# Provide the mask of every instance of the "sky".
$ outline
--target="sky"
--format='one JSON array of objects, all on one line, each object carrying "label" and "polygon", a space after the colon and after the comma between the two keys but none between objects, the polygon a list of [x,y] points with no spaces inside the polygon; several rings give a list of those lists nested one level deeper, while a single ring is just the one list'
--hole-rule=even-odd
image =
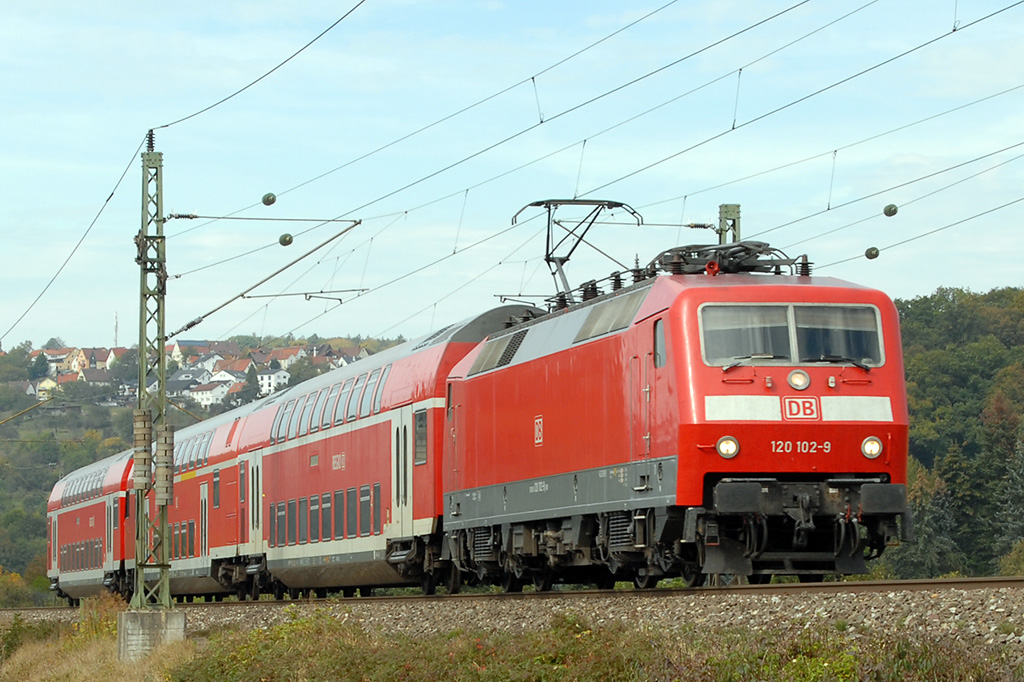
[{"label": "sky", "polygon": [[[417,337],[512,299],[537,303],[557,292],[544,258],[547,222],[532,201],[575,198],[624,202],[642,217],[642,226],[624,209],[602,213],[565,267],[572,286],[652,259],[671,246],[717,242],[714,232],[686,226],[717,223],[720,204],[741,204],[741,237],[768,242],[791,256],[807,253],[818,275],[844,278],[907,300],[949,286],[977,291],[1024,286],[1024,40],[1024,5],[1011,0],[778,0],[501,2],[390,0],[284,3],[263,0],[159,3],[50,1],[6,6],[0,35],[0,342],[5,351],[26,341],[38,349],[54,336],[77,348],[138,344],[140,276],[135,241],[143,218],[142,144],[149,129],[163,158],[163,215],[194,214],[204,219],[168,218],[166,332],[178,339],[223,339],[233,335]],[[555,212],[563,226],[582,214],[569,205]]]}]

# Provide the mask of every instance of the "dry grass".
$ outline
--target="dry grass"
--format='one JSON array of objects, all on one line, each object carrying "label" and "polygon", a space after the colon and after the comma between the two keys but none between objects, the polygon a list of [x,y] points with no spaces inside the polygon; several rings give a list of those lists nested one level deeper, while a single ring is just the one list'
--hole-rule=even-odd
[{"label": "dry grass", "polygon": [[117,659],[117,637],[104,637],[81,643],[73,643],[69,637],[55,641],[33,642],[23,645],[13,656],[0,666],[0,682],[155,682],[167,681],[172,662],[176,664],[191,659],[195,648],[188,642],[171,644],[158,650],[151,658],[136,664],[120,663]]}]

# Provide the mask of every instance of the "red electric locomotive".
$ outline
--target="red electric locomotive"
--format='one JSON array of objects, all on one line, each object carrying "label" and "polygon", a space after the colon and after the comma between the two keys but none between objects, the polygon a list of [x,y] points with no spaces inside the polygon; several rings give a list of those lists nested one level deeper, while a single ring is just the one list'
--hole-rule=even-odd
[{"label": "red electric locomotive", "polygon": [[[709,574],[747,575],[753,583],[784,573],[817,580],[825,573],[858,573],[889,544],[913,535],[906,503],[907,414],[897,315],[891,300],[878,291],[808,274],[808,267],[759,243],[745,242],[718,247],[684,247],[665,252],[624,287],[619,277],[604,295],[593,281],[583,287],[583,302],[548,313],[522,304],[498,308],[175,433],[174,507],[170,510],[171,590],[176,596],[282,596],[419,583],[428,594],[442,581],[451,594],[466,582],[496,582],[512,592],[531,579],[543,591],[557,581],[611,585],[624,578],[644,588],[673,575],[698,585]],[[48,506],[52,587],[73,601],[106,587],[128,595],[135,582],[130,452],[88,466],[57,483]]]},{"label": "red electric locomotive", "polygon": [[664,252],[631,285],[601,296],[590,283],[590,300],[492,336],[454,368],[448,385],[445,494],[447,554],[461,574],[497,581],[512,591],[531,578],[541,590],[557,579],[611,585],[616,578],[630,578],[643,588],[674,575],[696,585],[708,574],[747,575],[753,583],[784,573],[815,581],[825,573],[864,573],[866,560],[912,532],[905,492],[908,422],[897,312],[883,293],[828,278],[810,277],[808,264],[785,258],[762,243],[743,242],[719,247],[685,247]]}]

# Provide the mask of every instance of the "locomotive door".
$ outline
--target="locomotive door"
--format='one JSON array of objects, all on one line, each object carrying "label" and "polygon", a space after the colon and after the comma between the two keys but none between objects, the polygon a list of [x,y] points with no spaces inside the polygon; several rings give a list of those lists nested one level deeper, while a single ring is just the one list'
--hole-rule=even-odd
[{"label": "locomotive door", "polygon": [[651,489],[649,458],[651,450],[651,440],[650,425],[652,405],[652,377],[653,355],[648,352],[642,359],[638,356],[631,356],[629,366],[630,404],[630,459],[635,472],[634,483],[634,491],[643,492]]},{"label": "locomotive door", "polygon": [[397,417],[392,420],[393,431],[392,446],[392,515],[393,533],[395,537],[409,537],[413,535],[412,490],[412,458],[413,412],[411,404],[395,410]]}]

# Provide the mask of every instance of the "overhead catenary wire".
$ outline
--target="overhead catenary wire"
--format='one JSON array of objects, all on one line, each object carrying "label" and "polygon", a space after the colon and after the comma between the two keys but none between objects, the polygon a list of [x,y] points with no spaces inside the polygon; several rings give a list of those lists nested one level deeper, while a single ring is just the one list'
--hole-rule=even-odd
[{"label": "overhead catenary wire", "polygon": [[[545,120],[527,127],[511,135],[448,165],[397,189],[391,191],[384,195],[338,215],[332,220],[337,220],[361,210],[443,173],[498,147],[526,133],[547,121],[553,120],[569,114],[653,76],[711,49],[784,15],[811,1],[809,0],[801,0],[801,1],[753,23],[726,36],[718,39],[666,64],[645,73],[638,77],[610,89],[598,95],[564,110]],[[245,253],[175,275],[174,278],[179,278],[187,275],[241,258],[272,247],[272,243],[250,250]],[[880,0],[873,0],[860,7],[825,25],[830,25]],[[574,56],[583,52],[582,50],[563,60],[559,64]],[[791,45],[807,36],[806,35],[798,39],[787,44]],[[810,35],[824,28],[823,27],[806,34]],[[304,232],[308,232],[321,226],[317,225]],[[619,32],[638,22],[634,21]],[[584,49],[587,49],[603,41],[599,41]],[[668,3],[657,11],[672,4]],[[551,70],[557,64],[544,70]],[[180,235],[190,230],[177,233]],[[461,190],[457,194],[469,190]],[[196,229],[205,225],[190,229]]]},{"label": "overhead catenary wire", "polygon": [[[679,58],[646,73],[625,83],[619,85],[596,96],[562,111],[547,119],[549,121],[562,117],[600,100],[668,69],[754,29],[788,13],[809,2],[811,0],[803,0],[717,40],[703,46]],[[527,127],[511,135],[469,155],[445,167],[435,171],[408,184],[373,200],[338,215],[335,220],[340,219],[361,210],[443,173],[498,147],[532,130],[546,121],[542,118],[540,122]],[[175,275],[176,278],[218,265],[223,264],[244,256],[251,255],[259,251],[271,248],[272,244],[268,244],[249,251],[242,254]],[[863,8],[873,4],[879,0],[873,0],[860,7],[825,25],[829,26],[844,18],[849,16]],[[796,40],[791,41],[779,49],[783,49],[824,28],[820,27]],[[468,188],[457,193],[468,192]],[[311,228],[305,232],[315,229],[320,225]],[[458,252],[453,250],[452,256]],[[402,212],[407,214],[409,210]],[[659,10],[669,5],[665,5]],[[629,26],[637,23],[633,22]],[[550,70],[553,66],[545,70]]]},{"label": "overhead catenary wire", "polygon": [[931,115],[838,147],[834,150],[825,151],[768,168],[763,170],[682,194],[636,206],[639,210],[683,199],[684,203],[687,198],[783,170],[814,160],[828,156],[834,152],[843,151],[922,124],[991,100],[1024,88],[1024,83],[1020,84]]},{"label": "overhead catenary wire", "polygon": [[[75,245],[63,263],[37,296],[4,334],[0,336],[0,342],[15,328],[35,306],[64,270],[93,228],[114,196],[139,154],[146,142],[145,135],[133,154],[132,158],[118,179],[110,193],[80,239]],[[195,117],[220,105],[247,90],[279,69],[322,37],[341,22],[367,0],[359,0],[356,5],[330,26],[308,43],[272,69],[247,85],[237,91],[215,103],[189,115],[158,127],[167,128]]]},{"label": "overhead catenary wire", "polygon": [[[678,0],[671,0],[666,3],[610,33],[531,75],[429,123],[326,171],[279,192],[280,197],[304,187],[410,139],[491,101],[526,84],[568,62],[675,4]],[[234,215],[258,206],[259,201],[227,214]],[[204,223],[171,236],[177,236],[204,227],[211,223]]]},{"label": "overhead catenary wire", "polygon": [[82,235],[54,274],[40,292],[22,313],[0,338],[0,342],[17,327],[34,308],[62,273],[97,223],[114,196],[136,159],[146,141],[144,137],[132,155],[131,159],[114,185],[110,193],[103,203]]},{"label": "overhead catenary wire", "polygon": [[265,73],[238,90],[212,104],[190,114],[168,123],[156,127],[153,129],[165,129],[189,120],[209,111],[223,104],[251,88],[284,66],[312,45],[347,18],[367,0],[359,0],[356,4],[343,15],[314,38],[284,60]]},{"label": "overhead catenary wire", "polygon": [[[963,219],[952,222],[909,238],[898,241],[883,247],[879,247],[879,251],[883,251],[907,244],[937,233],[951,228],[991,214],[1024,201],[1024,196],[978,213]],[[823,265],[817,266],[818,270],[861,258],[864,256],[858,255],[836,261]]]},{"label": "overhead catenary wire", "polygon": [[676,152],[628,173],[622,175],[584,192],[581,196],[587,196],[681,156],[736,131],[768,118],[808,100],[916,52],[944,39],[962,32],[1024,3],[1024,0],[1020,0],[977,19],[960,27],[954,31],[946,32],[895,55],[876,64],[768,111],[704,139]]},{"label": "overhead catenary wire", "polygon": [[[626,125],[727,78],[737,72],[733,70],[689,89],[682,93],[600,130],[529,161],[462,189],[430,200],[400,211],[365,218],[364,222],[383,217],[388,217],[401,213],[407,214],[457,196],[463,192],[476,189],[560,154],[577,146],[585,146],[587,142]],[[742,68],[748,68],[828,28],[879,1],[870,1],[776,48],[745,64]],[[582,173],[583,154],[582,149],[578,175]],[[578,195],[578,188],[574,194]]]},{"label": "overhead catenary wire", "polygon": [[993,156],[1023,146],[1024,141],[1022,141],[950,166],[886,188],[843,202],[832,207],[818,211],[784,223],[751,235],[747,238],[753,239],[792,225],[824,214],[839,208],[844,207],[903,188],[924,180],[929,179]]},{"label": "overhead catenary wire", "polygon": [[[1024,154],[1020,154],[948,184],[915,198],[899,202],[902,209],[903,208],[962,184],[1018,160],[1024,158]],[[811,236],[781,247],[784,250],[840,231],[880,216],[876,211],[870,216]]]},{"label": "overhead catenary wire", "polygon": [[[894,57],[888,59],[881,63],[867,69],[861,71],[851,76],[849,76],[837,82],[830,85],[825,88],[821,89],[810,95],[805,96],[786,105],[766,114],[760,116],[747,122],[740,124],[740,126],[750,125],[749,124],[755,121],[760,120],[766,117],[772,113],[780,111],[794,104],[807,99],[815,94],[819,94],[835,87],[852,79],[869,72],[874,70],[885,64],[893,61],[901,56],[904,56],[913,52],[921,48],[930,44],[943,37],[946,37],[947,34],[934,39],[930,40],[925,43]],[[831,25],[849,16],[855,12],[874,3],[870,2],[863,6],[852,11],[833,21],[825,26]],[[981,21],[982,21],[986,18],[990,18],[1009,8],[1003,8],[1005,9],[994,12],[986,17],[977,20],[968,25],[969,26],[976,24]],[[810,33],[806,34],[799,39],[796,40],[802,39],[808,35],[812,35],[814,33],[823,29],[825,27],[822,27]],[[561,112],[555,115],[555,117],[562,115],[576,108],[575,106],[574,108]],[[359,209],[352,209],[354,210],[358,210],[378,201],[379,199],[372,202],[368,203],[370,204],[365,204],[359,207]],[[464,189],[459,192],[448,195],[444,198],[448,198],[462,192],[467,191]],[[579,143],[573,143],[573,145],[569,145],[562,148],[562,151],[573,146]],[[780,49],[784,49],[784,46],[767,54],[772,54],[776,53]],[[390,196],[402,190],[400,189],[390,193],[390,194],[386,196]],[[608,92],[612,92],[619,89],[624,86],[620,86]],[[411,210],[416,210],[414,209],[407,209],[403,212],[407,214]],[[789,43],[787,43],[787,46],[793,44],[798,41],[792,41]],[[831,151],[828,153],[834,153],[838,151],[837,149]],[[586,193],[588,194],[593,193],[596,189]],[[727,73],[725,76],[719,77],[722,78],[729,76]],[[762,59],[768,56],[766,55],[758,59]],[[442,171],[439,171],[432,174],[435,175]],[[488,149],[492,148],[498,145],[493,145]],[[661,71],[662,70],[667,67],[662,67]],[[750,63],[756,63],[756,59],[755,61]],[[373,291],[373,288],[368,291]],[[734,71],[729,73],[736,73]],[[472,187],[478,186],[477,184]],[[578,108],[581,105],[577,105]],[[537,126],[531,126],[532,128]],[[346,216],[347,214],[341,214]],[[1015,4],[1020,4],[1019,2]],[[592,99],[588,101],[593,101]],[[505,139],[510,139],[509,137]],[[496,144],[501,144],[500,142]],[[478,154],[482,152],[477,152]],[[453,166],[449,166],[449,168],[451,167]],[[1009,6],[1012,7],[1013,5]],[[720,42],[722,41],[717,41]],[[653,73],[655,72],[650,72]],[[715,79],[718,80],[720,79]],[[552,119],[547,119],[550,120]],[[586,139],[588,138],[583,138]],[[596,188],[599,189],[601,188]],[[432,203],[434,202],[429,202]]]}]

